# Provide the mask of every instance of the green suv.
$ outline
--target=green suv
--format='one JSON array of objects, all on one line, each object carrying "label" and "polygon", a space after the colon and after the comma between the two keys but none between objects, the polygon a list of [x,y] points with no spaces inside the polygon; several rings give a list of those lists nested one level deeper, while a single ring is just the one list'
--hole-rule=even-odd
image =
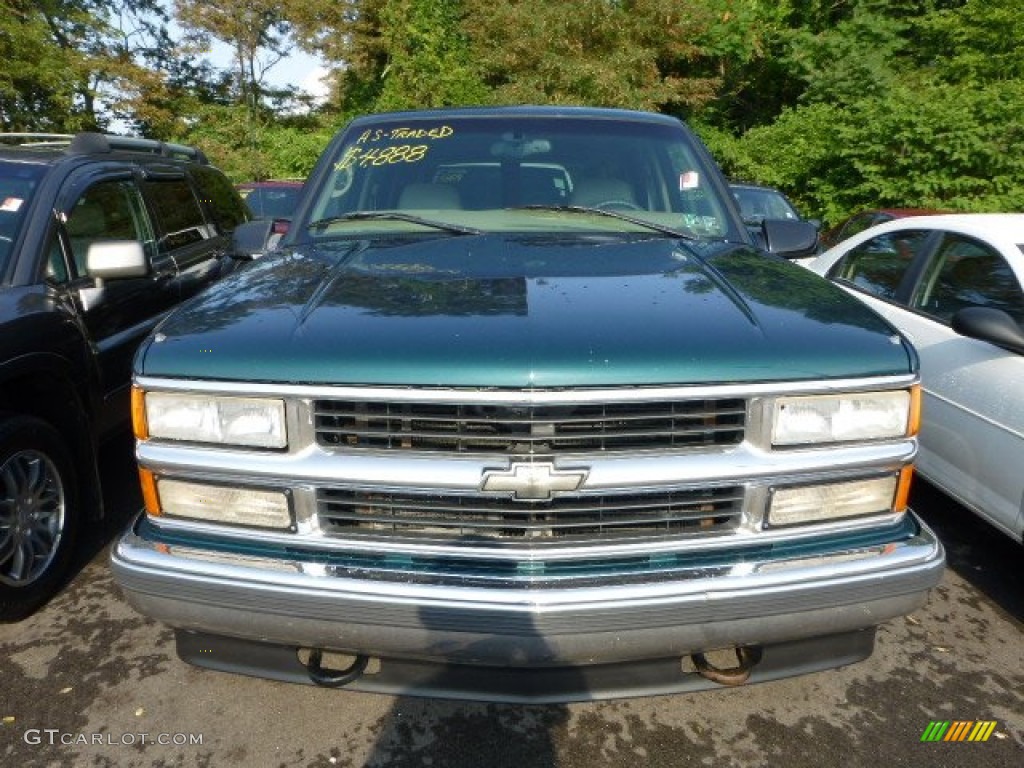
[{"label": "green suv", "polygon": [[870,656],[877,624],[917,609],[941,576],[945,559],[939,542],[906,505],[917,447],[918,361],[911,344],[861,302],[784,258],[813,253],[817,233],[809,222],[764,220],[755,233],[745,226],[722,174],[697,138],[679,120],[655,114],[582,108],[516,107],[383,114],[355,119],[325,150],[280,246],[264,253],[272,222],[252,222],[236,232],[237,249],[259,258],[164,320],[134,359],[134,412],[145,509],[111,551],[115,578],[136,609],[175,628],[179,656],[199,666],[299,682],[394,693],[536,702],[658,693],[754,682],[846,664]]},{"label": "green suv", "polygon": [[99,444],[118,430],[127,433],[131,360],[139,343],[172,308],[233,268],[231,235],[249,215],[228,179],[195,148],[147,140],[88,133],[74,135],[0,134],[0,512],[0,621],[16,620],[30,614],[62,585],[81,529],[103,513],[95,458]]}]

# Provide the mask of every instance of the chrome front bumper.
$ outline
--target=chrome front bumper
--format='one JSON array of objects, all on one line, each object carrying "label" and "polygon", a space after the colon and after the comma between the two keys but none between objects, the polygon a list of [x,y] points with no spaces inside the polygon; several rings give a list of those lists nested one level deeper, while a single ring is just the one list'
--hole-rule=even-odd
[{"label": "chrome front bumper", "polygon": [[[416,577],[384,579],[337,570],[314,557],[285,560],[160,542],[148,537],[142,517],[118,539],[110,557],[115,578],[136,610],[180,630],[292,648],[319,648],[383,659],[528,670],[624,663],[683,657],[695,652],[749,645],[767,646],[868,629],[918,608],[941,578],[945,555],[935,535],[912,514],[893,541],[732,563],[726,566],[699,565],[627,580],[604,577],[602,584],[463,586],[456,582]],[[849,662],[838,649],[835,665]]]}]

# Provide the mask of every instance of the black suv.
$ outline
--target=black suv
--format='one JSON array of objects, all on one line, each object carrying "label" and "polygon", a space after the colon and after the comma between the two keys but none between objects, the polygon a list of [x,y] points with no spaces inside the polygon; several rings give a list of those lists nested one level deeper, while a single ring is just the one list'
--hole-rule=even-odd
[{"label": "black suv", "polygon": [[61,586],[81,524],[103,513],[96,462],[97,445],[127,423],[131,361],[139,342],[171,308],[232,268],[230,241],[235,227],[248,219],[247,209],[228,179],[195,148],[149,140],[82,132],[76,135],[0,134],[0,620],[12,621],[30,614]]}]

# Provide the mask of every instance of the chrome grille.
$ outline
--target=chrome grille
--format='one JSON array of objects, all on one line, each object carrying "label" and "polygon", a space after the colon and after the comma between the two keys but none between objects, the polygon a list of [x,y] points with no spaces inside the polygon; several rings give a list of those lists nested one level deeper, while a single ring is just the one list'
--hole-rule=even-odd
[{"label": "chrome grille", "polygon": [[503,498],[433,494],[382,493],[342,489],[321,489],[316,493],[320,527],[329,535],[426,536],[451,540],[460,539],[469,544],[483,540],[508,540],[533,543],[579,537],[595,543],[625,536],[674,536],[687,533],[711,533],[731,530],[739,525],[743,494],[741,486],[655,493],[565,497],[526,503]]},{"label": "chrome grille", "polygon": [[314,410],[317,443],[326,447],[379,450],[384,449],[436,452],[506,454],[641,450],[667,450],[693,447],[738,445],[744,438],[746,402],[738,397],[688,400],[614,403],[556,404],[527,405],[420,403],[344,400],[316,400]]}]

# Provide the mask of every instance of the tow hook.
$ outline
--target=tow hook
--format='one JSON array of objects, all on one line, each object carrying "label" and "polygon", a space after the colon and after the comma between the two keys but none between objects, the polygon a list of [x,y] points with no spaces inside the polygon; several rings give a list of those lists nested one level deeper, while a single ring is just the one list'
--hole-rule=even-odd
[{"label": "tow hook", "polygon": [[369,657],[365,655],[355,655],[353,662],[344,670],[325,669],[322,665],[323,651],[317,648],[310,649],[309,658],[304,666],[312,682],[320,687],[339,687],[349,684],[361,676],[367,668]]},{"label": "tow hook", "polygon": [[749,679],[754,666],[761,661],[762,653],[761,648],[757,646],[746,646],[733,649],[738,662],[736,666],[727,668],[719,668],[710,663],[702,653],[691,654],[691,659],[698,674],[707,679],[722,685],[737,686],[745,684]]}]

